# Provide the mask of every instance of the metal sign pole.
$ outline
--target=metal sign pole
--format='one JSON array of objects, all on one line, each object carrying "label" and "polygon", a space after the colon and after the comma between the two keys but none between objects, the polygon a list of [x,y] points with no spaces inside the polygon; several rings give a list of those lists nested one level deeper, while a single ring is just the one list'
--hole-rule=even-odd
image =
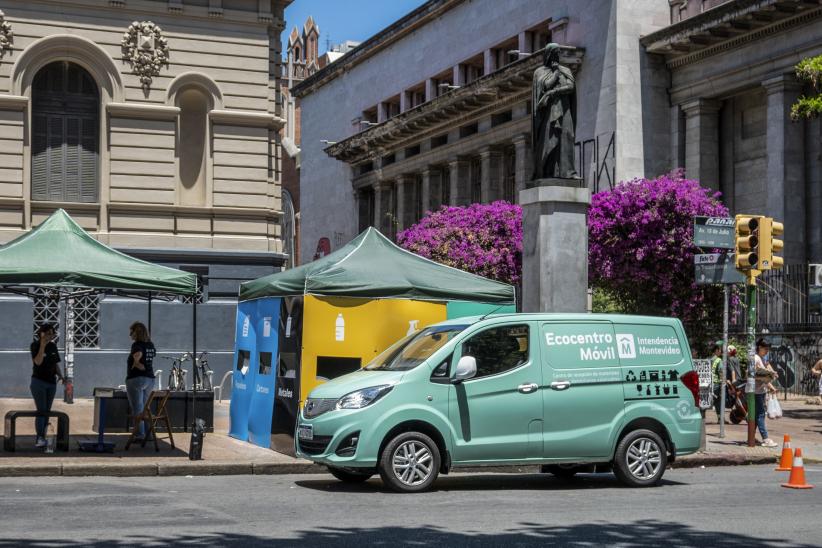
[{"label": "metal sign pole", "polygon": [[727,376],[726,374],[728,361],[728,341],[729,319],[729,300],[730,288],[728,284],[723,284],[724,294],[723,321],[723,350],[722,365],[720,375],[720,398],[719,437],[724,439],[725,435],[726,390]]},{"label": "metal sign pole", "polygon": [[64,392],[64,403],[73,404],[73,390],[74,368],[75,346],[74,336],[75,334],[74,303],[75,299],[70,296],[66,299],[65,319],[66,317],[65,334],[65,369]]},{"label": "metal sign pole", "polygon": [[748,356],[749,363],[747,369],[746,392],[746,397],[748,410],[747,419],[748,423],[747,440],[747,447],[753,447],[756,445],[755,440],[755,433],[756,429],[755,418],[755,357],[757,351],[755,337],[756,311],[756,276],[750,275],[746,287],[747,291],[748,313],[748,318],[746,332],[747,336]]}]

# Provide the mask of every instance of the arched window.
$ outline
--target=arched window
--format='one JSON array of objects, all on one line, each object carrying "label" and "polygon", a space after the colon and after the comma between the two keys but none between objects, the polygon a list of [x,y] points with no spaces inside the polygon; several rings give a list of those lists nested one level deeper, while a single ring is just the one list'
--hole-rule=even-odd
[{"label": "arched window", "polygon": [[207,118],[209,107],[208,97],[197,87],[187,87],[177,94],[177,105],[180,109],[180,125],[178,133],[179,169],[179,201],[180,205],[202,206],[206,204],[207,155]]},{"label": "arched window", "polygon": [[96,202],[98,198],[99,160],[99,120],[100,100],[97,85],[87,71],[78,65],[65,61],[57,61],[44,66],[34,77],[32,85],[32,167],[31,176],[32,200],[41,200],[75,202]]}]

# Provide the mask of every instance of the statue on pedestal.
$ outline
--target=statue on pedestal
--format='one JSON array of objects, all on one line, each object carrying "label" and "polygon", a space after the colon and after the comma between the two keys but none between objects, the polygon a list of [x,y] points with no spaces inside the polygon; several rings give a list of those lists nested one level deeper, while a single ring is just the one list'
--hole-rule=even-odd
[{"label": "statue on pedestal", "polygon": [[575,79],[571,70],[559,63],[560,46],[552,42],[545,47],[543,55],[543,66],[535,71],[533,79],[532,108],[532,140],[534,167],[533,180],[546,179],[578,179],[574,158],[576,108],[575,87]]}]

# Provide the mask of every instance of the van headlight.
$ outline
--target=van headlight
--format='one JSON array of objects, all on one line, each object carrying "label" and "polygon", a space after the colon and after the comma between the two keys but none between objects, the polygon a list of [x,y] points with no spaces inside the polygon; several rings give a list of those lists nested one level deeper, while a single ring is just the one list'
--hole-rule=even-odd
[{"label": "van headlight", "polygon": [[335,409],[359,409],[367,406],[373,403],[392,390],[393,385],[380,385],[366,388],[349,393],[339,399],[335,405]]}]

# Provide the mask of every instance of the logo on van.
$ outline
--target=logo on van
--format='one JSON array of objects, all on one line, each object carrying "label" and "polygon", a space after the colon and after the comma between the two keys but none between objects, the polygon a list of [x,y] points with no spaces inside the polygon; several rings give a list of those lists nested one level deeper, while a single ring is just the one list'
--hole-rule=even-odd
[{"label": "logo on van", "polygon": [[632,334],[616,334],[616,341],[619,358],[624,359],[634,359],[637,357],[634,337]]}]

